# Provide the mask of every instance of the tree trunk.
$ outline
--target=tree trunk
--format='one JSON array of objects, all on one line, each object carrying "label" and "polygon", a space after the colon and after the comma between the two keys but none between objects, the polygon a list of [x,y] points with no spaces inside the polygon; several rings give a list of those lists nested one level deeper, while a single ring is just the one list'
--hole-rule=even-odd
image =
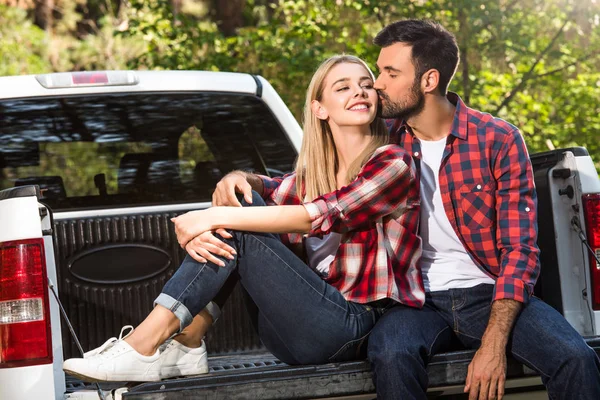
[{"label": "tree trunk", "polygon": [[173,15],[176,16],[181,12],[183,0],[171,0],[171,4]]},{"label": "tree trunk", "polygon": [[460,25],[458,37],[458,42],[460,53],[460,62],[462,70],[462,77],[463,91],[462,95],[465,102],[469,105],[470,97],[469,72],[468,55],[469,46],[468,43],[470,37],[468,19],[465,11],[463,7],[461,7],[458,12],[458,18]]},{"label": "tree trunk", "polygon": [[246,4],[246,0],[213,0],[213,5],[215,12],[215,19],[220,30],[225,36],[230,36],[235,35],[237,29],[243,26],[243,11]]},{"label": "tree trunk", "polygon": [[53,24],[53,20],[54,0],[35,0],[35,4],[34,19],[35,24],[46,31],[46,32],[51,33]]}]

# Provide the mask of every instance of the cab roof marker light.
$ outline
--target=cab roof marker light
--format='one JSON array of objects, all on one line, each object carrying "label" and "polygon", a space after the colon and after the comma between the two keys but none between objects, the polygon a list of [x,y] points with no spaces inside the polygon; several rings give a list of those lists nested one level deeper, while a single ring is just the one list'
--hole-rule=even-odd
[{"label": "cab roof marker light", "polygon": [[85,72],[71,72],[44,74],[36,76],[36,80],[46,89],[54,89],[80,87],[111,86],[131,86],[139,84],[139,78],[134,71],[87,71]]}]

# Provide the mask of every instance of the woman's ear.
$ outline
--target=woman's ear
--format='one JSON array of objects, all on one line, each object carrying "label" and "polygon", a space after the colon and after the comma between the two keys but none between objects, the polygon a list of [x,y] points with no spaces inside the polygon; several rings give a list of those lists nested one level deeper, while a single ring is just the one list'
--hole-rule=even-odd
[{"label": "woman's ear", "polygon": [[311,109],[314,115],[318,118],[322,120],[327,120],[328,118],[328,113],[327,111],[321,104],[318,100],[313,100],[311,103]]}]

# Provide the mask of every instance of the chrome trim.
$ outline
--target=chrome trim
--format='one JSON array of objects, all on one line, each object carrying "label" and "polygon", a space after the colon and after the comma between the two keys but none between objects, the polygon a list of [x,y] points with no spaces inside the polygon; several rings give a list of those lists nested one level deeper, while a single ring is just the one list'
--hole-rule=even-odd
[{"label": "chrome trim", "polygon": [[198,203],[193,203],[177,204],[153,206],[126,207],[120,208],[114,208],[95,210],[69,211],[61,212],[55,212],[53,215],[55,221],[64,220],[113,216],[157,213],[184,211],[195,209],[203,209],[211,207],[211,202],[200,202]]}]

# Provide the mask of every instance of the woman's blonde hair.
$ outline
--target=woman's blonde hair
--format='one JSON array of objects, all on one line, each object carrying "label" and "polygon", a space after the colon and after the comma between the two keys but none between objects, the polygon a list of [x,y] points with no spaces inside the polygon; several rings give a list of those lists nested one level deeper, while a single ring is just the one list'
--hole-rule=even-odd
[{"label": "woman's blonde hair", "polygon": [[[326,77],[333,67],[343,63],[349,63],[358,64],[364,67],[374,81],[375,79],[371,71],[363,60],[357,57],[349,55],[337,55],[329,58],[319,66],[312,78],[307,91],[303,117],[303,139],[295,170],[297,179],[296,186],[298,196],[306,201],[311,201],[320,196],[333,191],[337,189],[336,178],[338,163],[334,140],[328,122],[320,119],[312,112],[311,105],[314,100],[321,101]],[[388,131],[383,120],[377,116],[370,125],[372,138],[369,144],[365,149],[351,164],[347,173],[347,182],[351,182],[376,149],[388,143]]]}]

